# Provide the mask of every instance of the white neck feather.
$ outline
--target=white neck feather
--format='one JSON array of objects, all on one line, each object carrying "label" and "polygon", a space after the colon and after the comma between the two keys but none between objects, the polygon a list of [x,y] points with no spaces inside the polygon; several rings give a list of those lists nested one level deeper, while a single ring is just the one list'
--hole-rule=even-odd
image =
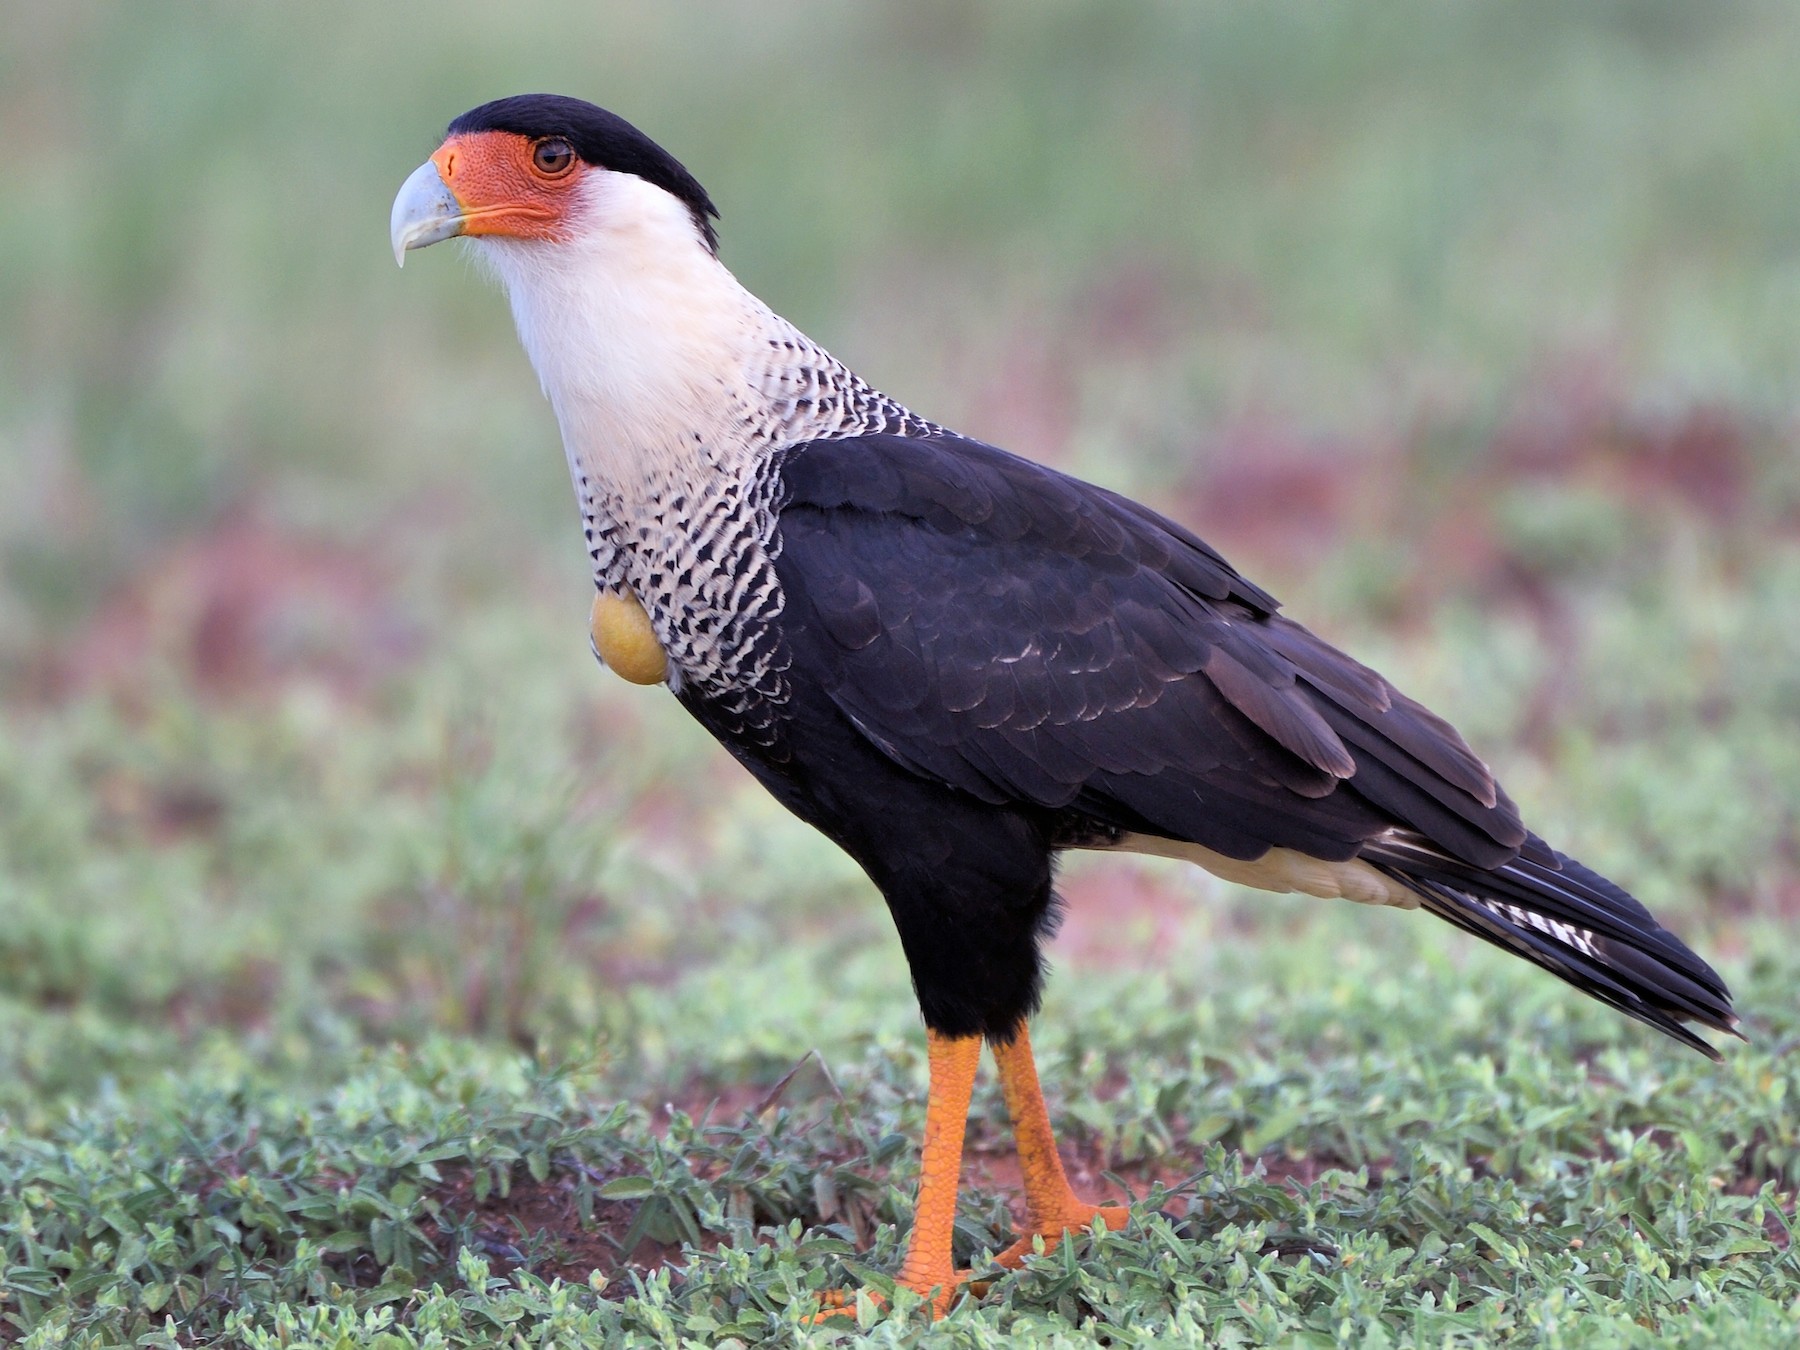
[{"label": "white neck feather", "polygon": [[744,408],[758,354],[766,356],[768,332],[792,330],[740,284],[706,247],[685,205],[635,176],[596,170],[588,174],[572,238],[556,245],[485,237],[473,241],[505,285],[523,345],[556,412],[572,470],[629,497],[638,484],[679,474],[730,434],[734,410]]}]

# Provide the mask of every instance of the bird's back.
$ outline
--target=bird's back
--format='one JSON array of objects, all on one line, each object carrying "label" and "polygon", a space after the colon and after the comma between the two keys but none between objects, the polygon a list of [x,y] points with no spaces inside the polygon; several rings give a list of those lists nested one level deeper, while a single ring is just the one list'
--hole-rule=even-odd
[{"label": "bird's back", "polygon": [[1513,803],[1451,725],[1297,623],[1196,536],[1140,504],[973,440],[942,434],[843,438],[800,445],[781,455],[777,554],[786,666],[890,764],[952,796],[1046,815],[1050,845],[1131,849],[1186,858],[1245,885],[1432,911],[1704,1051],[1683,1021],[1734,1026],[1723,982],[1628,894],[1528,833]]}]

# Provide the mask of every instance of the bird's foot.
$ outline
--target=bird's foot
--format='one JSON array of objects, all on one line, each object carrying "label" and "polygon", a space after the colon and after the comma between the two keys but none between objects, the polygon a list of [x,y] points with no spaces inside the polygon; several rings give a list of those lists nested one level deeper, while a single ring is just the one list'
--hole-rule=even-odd
[{"label": "bird's foot", "polygon": [[1130,1219],[1130,1210],[1124,1206],[1113,1204],[1092,1204],[1076,1201],[1060,1207],[1054,1215],[1040,1219],[1034,1217],[1018,1240],[995,1256],[995,1264],[1007,1269],[1019,1269],[1025,1258],[1037,1251],[1036,1240],[1042,1239],[1042,1252],[1054,1251],[1067,1233],[1088,1230],[1097,1218],[1112,1232],[1123,1228]]},{"label": "bird's foot", "polygon": [[[1026,1257],[1040,1251],[1046,1254],[1056,1249],[1067,1234],[1089,1230],[1097,1218],[1112,1232],[1125,1227],[1131,1217],[1129,1208],[1114,1204],[1091,1204],[1075,1201],[1061,1208],[1053,1218],[1033,1221],[1019,1239],[993,1257],[995,1266],[1008,1270],[1020,1269]],[[974,1270],[953,1270],[941,1278],[901,1275],[895,1282],[928,1300],[932,1318],[942,1318],[965,1289],[978,1298],[986,1295],[991,1281],[980,1277]],[[865,1293],[879,1310],[887,1308],[887,1297],[877,1290],[842,1289],[822,1292],[813,1320],[856,1315],[859,1295]]]},{"label": "bird's foot", "polygon": [[[910,1278],[904,1274],[895,1281],[898,1286],[910,1289],[928,1300],[930,1315],[934,1320],[945,1315],[971,1277],[972,1271],[962,1270],[949,1273],[947,1279],[927,1281]],[[859,1295],[866,1294],[877,1309],[885,1310],[888,1303],[887,1295],[872,1289],[844,1289],[826,1291],[820,1295],[813,1321],[834,1317],[856,1317]]]}]

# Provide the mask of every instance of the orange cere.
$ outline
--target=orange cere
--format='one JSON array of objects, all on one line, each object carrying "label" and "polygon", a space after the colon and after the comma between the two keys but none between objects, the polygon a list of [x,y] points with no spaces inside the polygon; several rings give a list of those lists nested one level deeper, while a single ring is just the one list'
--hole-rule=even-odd
[{"label": "orange cere", "polygon": [[565,240],[576,187],[582,176],[580,159],[574,159],[557,173],[545,173],[533,161],[538,142],[528,137],[501,131],[482,131],[450,136],[430,158],[462,210],[464,236],[497,236],[556,241]]}]

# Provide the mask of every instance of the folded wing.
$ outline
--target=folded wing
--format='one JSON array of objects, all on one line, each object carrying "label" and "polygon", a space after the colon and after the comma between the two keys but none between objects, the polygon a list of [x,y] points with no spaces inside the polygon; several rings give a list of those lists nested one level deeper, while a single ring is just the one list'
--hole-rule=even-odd
[{"label": "folded wing", "polygon": [[1454,730],[1377,675],[1277,613],[1277,604],[1186,529],[1116,495],[966,438],[872,436],[802,445],[784,463],[778,570],[788,602],[785,627],[842,711],[896,763],[984,798],[1065,809],[1109,828],[1193,842],[1232,859],[1256,859],[1275,846],[1334,861],[1354,857],[1365,840],[1400,825],[1464,863],[1490,868],[1515,857],[1528,838],[1516,810]]}]

